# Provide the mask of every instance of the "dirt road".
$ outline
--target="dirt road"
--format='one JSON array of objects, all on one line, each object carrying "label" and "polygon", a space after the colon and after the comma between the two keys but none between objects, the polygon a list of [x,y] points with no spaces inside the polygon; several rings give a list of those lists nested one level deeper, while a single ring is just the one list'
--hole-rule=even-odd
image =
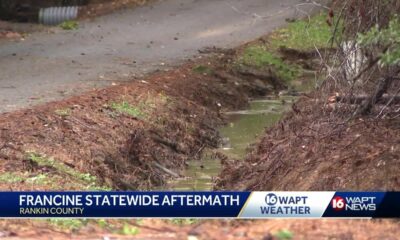
[{"label": "dirt road", "polygon": [[95,19],[83,21],[78,30],[68,31],[58,30],[54,33],[39,32],[31,35],[24,41],[2,43],[0,47],[0,112],[5,112],[57,99],[93,88],[114,84],[116,80],[130,80],[143,74],[177,64],[196,54],[199,49],[209,46],[226,47],[235,46],[245,41],[249,41],[266,33],[285,23],[285,18],[300,17],[304,13],[298,9],[314,9],[315,5],[307,4],[300,0],[245,0],[190,0],[167,0],[150,5],[134,9],[128,9]]}]

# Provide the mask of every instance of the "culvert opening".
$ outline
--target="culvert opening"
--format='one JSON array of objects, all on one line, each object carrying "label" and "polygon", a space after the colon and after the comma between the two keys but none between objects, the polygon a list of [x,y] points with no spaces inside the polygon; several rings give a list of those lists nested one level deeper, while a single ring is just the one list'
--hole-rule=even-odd
[{"label": "culvert opening", "polygon": [[98,2],[91,0],[52,0],[48,1],[38,0],[2,0],[0,3],[0,19],[2,20],[16,22],[23,22],[42,23],[52,25],[50,24],[60,23],[60,22],[77,18],[79,12],[78,10],[80,6],[85,6],[92,2]]}]

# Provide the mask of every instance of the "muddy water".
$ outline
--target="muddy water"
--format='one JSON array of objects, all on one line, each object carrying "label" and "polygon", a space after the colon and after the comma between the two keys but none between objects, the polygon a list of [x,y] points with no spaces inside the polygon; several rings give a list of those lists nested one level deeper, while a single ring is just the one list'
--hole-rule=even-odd
[{"label": "muddy water", "polygon": [[[232,112],[227,112],[228,124],[219,130],[223,138],[223,142],[217,151],[225,154],[231,158],[240,159],[244,158],[249,146],[257,141],[258,135],[263,133],[265,128],[270,126],[278,121],[281,117],[284,111],[289,108],[294,98],[285,96],[278,98],[266,98],[251,101],[249,109]],[[188,167],[182,174],[184,177],[172,180],[168,185],[168,189],[183,191],[188,190],[211,190],[213,186],[213,179],[221,172],[221,164],[219,160],[214,157],[215,153],[210,150],[206,150],[201,160],[190,161]]]}]

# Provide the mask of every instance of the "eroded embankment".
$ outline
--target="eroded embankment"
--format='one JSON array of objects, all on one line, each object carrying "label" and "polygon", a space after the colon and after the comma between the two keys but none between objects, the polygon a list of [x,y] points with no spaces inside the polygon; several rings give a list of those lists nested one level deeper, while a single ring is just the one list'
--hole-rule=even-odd
[{"label": "eroded embankment", "polygon": [[183,168],[188,158],[198,158],[203,147],[216,147],[219,138],[216,126],[222,123],[221,110],[233,109],[245,106],[249,96],[263,95],[270,90],[271,78],[264,76],[256,79],[250,74],[237,77],[225,67],[225,63],[231,59],[224,54],[220,54],[212,60],[207,60],[202,63],[191,63],[172,71],[158,73],[144,80],[138,80],[128,84],[90,92],[80,96],[26,110],[0,115],[0,151],[1,181],[2,189],[105,189],[146,189],[164,184],[166,178],[171,177],[171,173]]},{"label": "eroded embankment", "polygon": [[345,114],[340,114],[341,108],[350,106],[339,103],[324,104],[328,100],[319,98],[320,94],[314,94],[300,99],[297,103],[292,106],[292,111],[273,127],[267,130],[259,143],[247,157],[245,161],[227,161],[217,184],[217,189],[276,190],[319,190],[355,190],[359,191],[366,190],[400,190],[399,168],[400,164],[400,122],[396,110],[400,105],[394,105],[386,109],[386,118],[382,119],[376,117],[379,111],[369,116],[362,116],[355,118],[350,118]]}]

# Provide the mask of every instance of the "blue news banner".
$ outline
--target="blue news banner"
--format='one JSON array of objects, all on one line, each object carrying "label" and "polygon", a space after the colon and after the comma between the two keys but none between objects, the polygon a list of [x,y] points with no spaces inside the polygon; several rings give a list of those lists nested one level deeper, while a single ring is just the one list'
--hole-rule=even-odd
[{"label": "blue news banner", "polygon": [[257,219],[282,218],[400,218],[400,192],[0,192],[0,218],[234,218]]}]

